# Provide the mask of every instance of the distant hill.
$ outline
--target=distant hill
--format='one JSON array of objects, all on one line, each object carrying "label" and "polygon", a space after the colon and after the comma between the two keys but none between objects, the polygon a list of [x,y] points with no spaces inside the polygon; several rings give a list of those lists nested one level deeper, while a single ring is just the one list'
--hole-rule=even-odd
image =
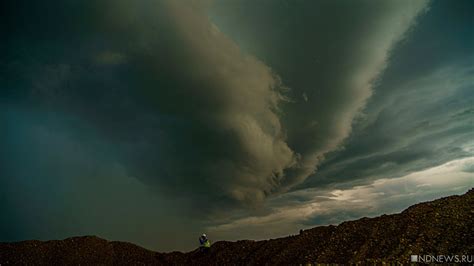
[{"label": "distant hill", "polygon": [[126,242],[108,241],[94,236],[74,237],[63,240],[41,241],[32,240],[13,243],[0,243],[0,265],[16,264],[49,265],[79,264],[83,265],[100,264],[106,265],[135,264],[176,265],[201,265],[270,264],[343,263],[366,262],[395,262],[408,263],[411,255],[474,255],[474,189],[465,194],[460,196],[452,196],[411,206],[400,214],[384,215],[374,218],[364,218],[354,221],[345,222],[337,226],[322,226],[307,230],[298,235],[275,239],[260,241],[243,240],[235,242],[221,241],[213,244],[208,254],[203,254],[197,250],[186,253],[179,252],[163,253],[154,252]]}]

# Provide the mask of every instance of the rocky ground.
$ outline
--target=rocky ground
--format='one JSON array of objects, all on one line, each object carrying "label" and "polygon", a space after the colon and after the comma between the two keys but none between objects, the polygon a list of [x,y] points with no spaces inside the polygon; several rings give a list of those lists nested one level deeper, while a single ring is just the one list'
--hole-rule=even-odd
[{"label": "rocky ground", "polygon": [[40,265],[89,265],[93,264],[112,265],[130,264],[179,265],[201,265],[270,264],[344,263],[367,262],[393,262],[408,263],[411,254],[441,254],[446,255],[463,254],[474,255],[474,189],[461,196],[452,196],[412,206],[399,214],[381,216],[374,218],[364,218],[354,221],[345,222],[337,226],[322,226],[307,230],[298,235],[262,241],[252,241],[246,240],[234,242],[222,241],[213,244],[208,254],[203,254],[197,250],[186,253],[177,252],[165,253],[153,252],[129,243],[110,241],[91,236],[69,238],[64,240],[42,241],[26,241],[14,243],[0,243],[0,265],[15,265],[19,264]]}]

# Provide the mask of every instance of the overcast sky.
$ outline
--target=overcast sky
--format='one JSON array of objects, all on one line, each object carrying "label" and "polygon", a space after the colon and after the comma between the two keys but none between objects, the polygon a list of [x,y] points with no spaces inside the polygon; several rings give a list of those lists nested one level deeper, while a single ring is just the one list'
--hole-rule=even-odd
[{"label": "overcast sky", "polygon": [[175,1],[168,0],[32,1],[3,1],[0,10],[0,27],[3,37],[0,45],[0,241],[16,241],[28,239],[58,239],[79,235],[96,235],[112,240],[130,241],[153,250],[190,250],[196,247],[199,234],[206,232],[212,240],[261,239],[294,234],[300,229],[400,211],[412,204],[449,195],[465,193],[474,183],[474,3],[468,0],[450,1],[374,1],[255,0]]}]

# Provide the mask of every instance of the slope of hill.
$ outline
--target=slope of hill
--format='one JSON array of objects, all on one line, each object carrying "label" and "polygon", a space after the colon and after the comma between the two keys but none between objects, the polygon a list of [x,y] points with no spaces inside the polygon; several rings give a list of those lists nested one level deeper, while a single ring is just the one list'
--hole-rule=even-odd
[{"label": "slope of hill", "polygon": [[42,241],[33,240],[14,243],[0,243],[0,265],[19,264],[46,265],[81,264],[85,265],[96,264],[115,265],[120,264],[193,265],[254,264],[295,264],[320,263],[377,262],[382,261],[408,263],[411,255],[474,255],[474,189],[465,194],[460,196],[452,196],[412,206],[399,214],[385,215],[374,218],[364,218],[354,221],[345,222],[337,226],[322,226],[307,230],[298,235],[275,239],[260,241],[243,240],[235,242],[221,241],[213,244],[208,254],[203,254],[197,250],[186,253],[179,252],[163,253],[153,252],[132,244],[123,242],[109,241],[92,236],[68,238],[64,240]]}]

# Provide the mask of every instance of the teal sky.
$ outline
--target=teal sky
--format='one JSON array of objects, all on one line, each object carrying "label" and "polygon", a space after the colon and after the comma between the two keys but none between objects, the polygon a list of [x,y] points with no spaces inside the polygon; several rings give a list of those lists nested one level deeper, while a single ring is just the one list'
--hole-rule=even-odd
[{"label": "teal sky", "polygon": [[16,241],[28,239],[58,239],[79,235],[96,235],[112,240],[130,241],[153,250],[190,250],[196,247],[197,237],[205,231],[212,240],[261,239],[294,234],[299,229],[399,211],[418,202],[465,192],[474,186],[474,6],[473,1],[289,1],[283,0],[147,1],[81,1],[67,0],[56,3],[37,1],[9,1],[1,4],[0,27],[4,37],[0,45],[0,165],[0,241]]}]

